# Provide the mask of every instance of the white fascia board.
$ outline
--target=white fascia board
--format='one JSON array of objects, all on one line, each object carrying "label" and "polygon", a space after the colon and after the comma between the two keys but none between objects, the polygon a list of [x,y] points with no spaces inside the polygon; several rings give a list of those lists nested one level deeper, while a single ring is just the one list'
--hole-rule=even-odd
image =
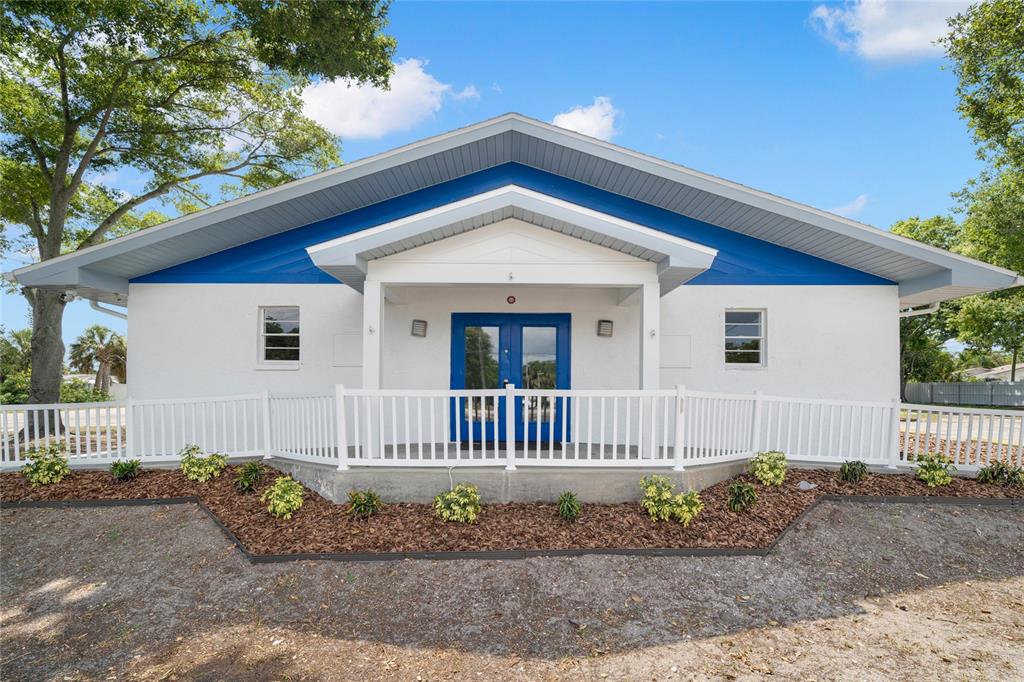
[{"label": "white fascia board", "polygon": [[515,185],[509,185],[479,195],[308,247],[306,251],[317,266],[336,276],[344,272],[350,285],[359,288],[352,278],[367,271],[366,253],[488,213],[513,207],[566,222],[596,233],[664,255],[664,260],[658,267],[674,280],[683,270],[688,274],[687,279],[708,268],[718,253],[715,249]]}]

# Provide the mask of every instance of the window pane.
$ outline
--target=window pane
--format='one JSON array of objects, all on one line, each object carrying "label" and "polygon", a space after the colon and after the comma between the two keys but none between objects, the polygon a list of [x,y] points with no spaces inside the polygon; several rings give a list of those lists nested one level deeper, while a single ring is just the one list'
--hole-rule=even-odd
[{"label": "window pane", "polygon": [[299,333],[299,309],[296,307],[270,307],[264,309],[264,331],[267,333]]},{"label": "window pane", "polygon": [[299,348],[300,344],[300,337],[297,335],[276,335],[268,334],[265,338],[265,348]]},{"label": "window pane", "polygon": [[498,326],[466,326],[465,331],[465,388],[471,389],[499,388],[499,364],[498,360],[499,330]]},{"label": "window pane", "polygon": [[299,361],[299,348],[267,348],[265,351],[265,359],[269,361]]},{"label": "window pane", "polygon": [[[553,327],[522,327],[522,376],[523,388],[530,389],[548,390],[556,388],[556,348],[557,330]],[[549,397],[531,397],[524,400],[527,422],[548,422],[553,404]]]},{"label": "window pane", "polygon": [[726,324],[725,331],[726,336],[760,337],[761,333],[761,328],[760,324]]},{"label": "window pane", "polygon": [[745,312],[747,311],[726,311],[726,315],[725,320],[727,324],[761,323],[761,312],[757,311]]},{"label": "window pane", "polygon": [[725,347],[727,351],[760,351],[760,339],[727,339],[725,342]]},{"label": "window pane", "polygon": [[747,351],[727,351],[725,355],[726,362],[732,364],[756,364],[760,363],[760,351],[755,351],[751,352]]}]

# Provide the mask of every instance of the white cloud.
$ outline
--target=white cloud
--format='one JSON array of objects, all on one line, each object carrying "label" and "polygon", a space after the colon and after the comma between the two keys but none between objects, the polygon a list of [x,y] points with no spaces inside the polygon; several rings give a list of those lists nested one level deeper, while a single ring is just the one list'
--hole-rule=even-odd
[{"label": "white cloud", "polygon": [[324,81],[308,87],[302,94],[305,115],[319,122],[333,133],[349,139],[376,139],[393,132],[408,130],[438,113],[447,97],[456,100],[479,99],[480,95],[475,85],[468,85],[457,92],[452,84],[441,82],[425,70],[428,61],[419,59],[407,59],[396,63],[394,72],[390,80],[390,89],[386,90],[341,79],[332,82]]},{"label": "white cloud", "polygon": [[867,194],[860,194],[847,204],[829,209],[829,212],[848,217],[852,217],[859,213],[864,209],[868,202],[869,198]]},{"label": "white cloud", "polygon": [[577,105],[567,111],[557,114],[552,120],[552,124],[586,135],[604,140],[609,140],[618,134],[616,123],[623,113],[615,108],[610,98],[606,97],[595,97],[594,101],[590,106]]},{"label": "white cloud", "polygon": [[475,85],[470,84],[458,91],[452,93],[452,98],[458,101],[469,100],[479,100],[481,96]]},{"label": "white cloud", "polygon": [[947,19],[967,7],[969,3],[960,1],[940,2],[927,1],[855,0],[840,6],[818,5],[812,10],[809,19],[816,31],[842,51],[851,51],[870,61],[892,61],[940,55],[943,50],[935,41],[948,32]]}]

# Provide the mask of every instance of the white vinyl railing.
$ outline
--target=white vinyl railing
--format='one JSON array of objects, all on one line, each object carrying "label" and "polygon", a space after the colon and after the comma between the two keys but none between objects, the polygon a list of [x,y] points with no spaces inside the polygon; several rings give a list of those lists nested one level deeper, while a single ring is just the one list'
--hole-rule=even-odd
[{"label": "white vinyl railing", "polygon": [[912,459],[915,455],[933,453],[947,457],[958,466],[983,466],[999,460],[1018,466],[1024,466],[1024,410],[996,410],[929,405],[903,404],[902,409],[900,448],[904,459]]},{"label": "white vinyl railing", "polygon": [[456,466],[670,467],[680,470],[691,465],[742,460],[761,450],[781,450],[793,461],[836,463],[851,459],[892,467],[911,466],[918,455],[940,454],[967,470],[999,460],[1024,467],[1024,411],[856,401],[807,399],[755,394],[728,394],[685,390],[531,390],[512,387],[490,390],[349,389],[338,385],[334,395],[271,395],[267,393],[205,398],[46,405],[0,405],[0,467],[20,466],[30,449],[62,442],[72,462],[102,463],[124,458],[173,462],[184,445],[197,444],[204,450],[233,456],[272,456],[337,466],[449,467]]}]

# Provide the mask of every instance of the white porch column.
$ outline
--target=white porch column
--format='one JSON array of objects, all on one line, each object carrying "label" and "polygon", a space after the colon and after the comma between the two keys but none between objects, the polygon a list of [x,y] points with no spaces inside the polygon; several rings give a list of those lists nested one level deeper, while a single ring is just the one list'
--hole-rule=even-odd
[{"label": "white porch column", "polygon": [[642,302],[640,352],[640,389],[659,389],[660,343],[661,330],[660,325],[660,283],[656,281],[642,284]]},{"label": "white porch column", "polygon": [[377,281],[365,280],[363,290],[362,387],[366,389],[380,389],[381,379],[382,320],[383,288],[382,282]]}]

